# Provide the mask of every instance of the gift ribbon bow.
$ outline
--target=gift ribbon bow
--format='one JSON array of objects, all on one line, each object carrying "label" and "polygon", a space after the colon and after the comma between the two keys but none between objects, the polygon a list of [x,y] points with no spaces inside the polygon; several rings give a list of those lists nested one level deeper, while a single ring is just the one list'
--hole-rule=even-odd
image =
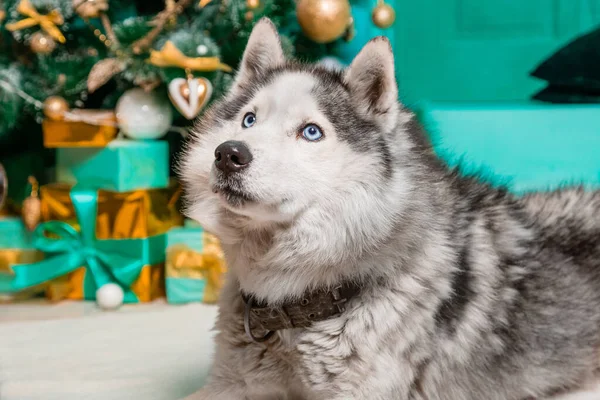
[{"label": "gift ribbon bow", "polygon": [[28,17],[14,23],[7,24],[6,29],[12,32],[38,25],[54,39],[61,43],[65,43],[66,39],[57,26],[63,24],[64,20],[59,10],[54,10],[46,15],[40,14],[30,2],[29,0],[21,0],[17,6],[17,10],[19,13]]},{"label": "gift ribbon bow", "polygon": [[68,224],[60,221],[52,221],[39,224],[34,233],[34,246],[51,256],[40,262],[12,266],[14,276],[0,276],[0,292],[15,292],[44,283],[69,273],[81,267],[86,267],[86,297],[90,288],[98,288],[106,283],[113,282],[121,285],[125,293],[125,302],[136,302],[137,298],[129,288],[139,275],[144,265],[160,262],[160,255],[164,250],[164,235],[158,235],[143,239],[115,239],[95,240],[95,227],[97,208],[97,191],[73,188],[70,195],[80,224],[80,233]]},{"label": "gift ribbon bow", "polygon": [[227,72],[231,72],[232,68],[225,64],[221,63],[219,57],[198,57],[194,58],[185,56],[171,41],[167,41],[160,51],[155,50],[151,50],[148,62],[158,67],[179,67],[179,68],[206,72],[220,70]]}]

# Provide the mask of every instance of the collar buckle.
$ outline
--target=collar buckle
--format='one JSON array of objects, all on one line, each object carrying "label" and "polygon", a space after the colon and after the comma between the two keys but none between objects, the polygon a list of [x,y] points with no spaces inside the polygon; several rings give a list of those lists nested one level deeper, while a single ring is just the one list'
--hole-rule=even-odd
[{"label": "collar buckle", "polygon": [[244,319],[244,326],[245,332],[250,340],[256,343],[260,343],[264,342],[268,340],[272,337],[275,332],[268,329],[264,336],[260,337],[256,337],[252,332],[250,324],[250,315],[253,305],[254,300],[252,296],[249,296],[245,302]]},{"label": "collar buckle", "polygon": [[344,312],[345,310],[345,304],[348,300],[347,298],[343,298],[341,294],[341,292],[342,286],[340,285],[332,289],[331,293],[333,298],[333,302],[332,303],[337,309],[340,314]]}]

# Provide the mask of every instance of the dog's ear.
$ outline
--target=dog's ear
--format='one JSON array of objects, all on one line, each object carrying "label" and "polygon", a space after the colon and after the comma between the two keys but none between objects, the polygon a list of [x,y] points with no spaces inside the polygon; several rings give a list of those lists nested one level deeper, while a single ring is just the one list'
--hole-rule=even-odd
[{"label": "dog's ear", "polygon": [[284,63],[285,59],[280,40],[276,27],[270,19],[264,17],[257,22],[252,31],[245,49],[241,63],[234,82],[234,89],[252,83],[252,80],[257,78],[261,72],[267,69],[275,67]]},{"label": "dog's ear", "polygon": [[380,121],[386,125],[394,123],[398,112],[398,91],[395,77],[394,58],[389,40],[382,36],[370,40],[356,56],[346,71],[344,78],[351,92],[352,97],[359,109],[366,114]]}]

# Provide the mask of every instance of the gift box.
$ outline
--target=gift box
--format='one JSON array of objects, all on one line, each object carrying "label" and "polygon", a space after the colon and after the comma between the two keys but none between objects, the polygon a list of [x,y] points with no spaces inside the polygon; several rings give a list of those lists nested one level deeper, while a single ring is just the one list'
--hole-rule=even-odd
[{"label": "gift box", "polygon": [[57,181],[72,184],[79,182],[85,183],[89,187],[123,192],[137,189],[158,188],[163,188],[167,186],[169,181],[169,156],[168,143],[164,141],[148,141],[114,140],[102,148],[61,148],[57,150]]},{"label": "gift box", "polygon": [[103,147],[116,138],[118,130],[116,116],[113,110],[73,110],[62,120],[45,119],[42,123],[44,146],[48,148],[77,147]]},{"label": "gift box", "polygon": [[[119,192],[104,190],[97,190],[97,210],[95,228],[95,238],[100,239],[126,239],[143,238],[167,232],[170,228],[182,225],[183,219],[178,210],[180,205],[181,187],[177,182],[171,181],[166,188],[160,189],[137,190],[125,192]],[[56,220],[69,223],[73,227],[78,228],[81,219],[77,217],[71,194],[73,186],[61,183],[53,183],[40,187],[41,207],[41,217],[43,221],[51,221]]]},{"label": "gift box", "polygon": [[205,231],[201,227],[187,221],[185,226],[171,229],[167,234],[166,267],[166,284],[167,302],[177,304],[193,302],[216,303],[223,282],[223,276],[226,271],[226,266],[223,254],[218,239],[213,235]]},{"label": "gift box", "polygon": [[[34,248],[32,242],[31,233],[27,231],[21,219],[17,217],[6,217],[0,217],[0,274],[7,276],[13,276],[12,267],[16,265],[38,262],[44,258],[43,253]],[[19,300],[31,297],[43,292],[45,288],[44,284],[30,288],[17,294],[12,293],[8,294],[0,295],[0,301],[10,301]]]},{"label": "gift box", "polygon": [[43,261],[12,266],[14,275],[12,279],[0,279],[0,292],[8,293],[20,291],[36,285],[48,284],[47,296],[54,300],[65,298],[94,300],[97,289],[108,282],[119,284],[124,290],[126,302],[146,302],[164,295],[165,234],[171,227],[182,224],[182,218],[177,211],[180,188],[175,182],[164,189],[142,190],[123,193],[91,189],[79,186],[72,187],[62,184],[45,185],[41,188],[42,214],[43,221],[33,233],[33,245],[48,255]]}]

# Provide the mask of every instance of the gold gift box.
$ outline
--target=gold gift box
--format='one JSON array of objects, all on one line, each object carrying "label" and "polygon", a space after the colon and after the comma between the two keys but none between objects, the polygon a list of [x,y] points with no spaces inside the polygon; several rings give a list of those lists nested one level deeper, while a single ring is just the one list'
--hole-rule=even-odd
[{"label": "gold gift box", "polygon": [[[155,235],[165,233],[172,227],[182,225],[184,219],[178,210],[180,202],[181,186],[173,180],[168,187],[163,189],[148,189],[125,192],[118,192],[99,190],[98,195],[96,223],[96,239],[106,239],[144,238]],[[41,217],[43,221],[59,220],[68,223],[78,229],[78,221],[71,201],[70,194],[71,185],[56,183],[42,186],[40,190],[41,198]]]},{"label": "gold gift box", "polygon": [[[42,252],[31,249],[0,249],[0,273],[6,273],[10,274],[11,270],[10,266],[16,264],[34,263],[43,260],[44,256]],[[13,294],[8,294],[0,296],[0,302],[8,302],[24,300],[35,296],[44,292],[45,285],[41,285]]]},{"label": "gold gift box", "polygon": [[[180,202],[181,186],[173,180],[168,188],[140,190],[126,192],[98,191],[96,223],[96,239],[107,239],[143,238],[165,233],[172,227],[183,225],[183,218],[178,210]],[[60,220],[79,230],[79,226],[70,196],[70,190],[72,186],[64,184],[51,184],[40,187],[42,221]],[[165,295],[164,280],[164,262],[153,265],[146,265],[131,288],[141,302],[151,301]],[[84,298],[83,287],[85,268],[83,267],[65,276],[54,280],[47,286],[46,295],[51,300],[71,299],[78,300]]]},{"label": "gold gift box", "polygon": [[[118,130],[117,127],[117,120],[114,111],[108,110],[73,110],[69,112],[69,116],[63,120],[54,120],[46,118],[42,123],[44,143],[44,146],[48,148],[71,147],[103,147],[116,138]],[[85,121],[94,122],[89,123]]]},{"label": "gold gift box", "polygon": [[208,303],[216,303],[218,299],[219,293],[223,285],[223,277],[227,270],[223,252],[217,238],[213,235],[206,232],[202,232],[203,245],[202,252],[195,251],[184,244],[175,244],[167,249],[166,270],[166,277],[172,278],[205,279],[206,284],[203,302]]}]

